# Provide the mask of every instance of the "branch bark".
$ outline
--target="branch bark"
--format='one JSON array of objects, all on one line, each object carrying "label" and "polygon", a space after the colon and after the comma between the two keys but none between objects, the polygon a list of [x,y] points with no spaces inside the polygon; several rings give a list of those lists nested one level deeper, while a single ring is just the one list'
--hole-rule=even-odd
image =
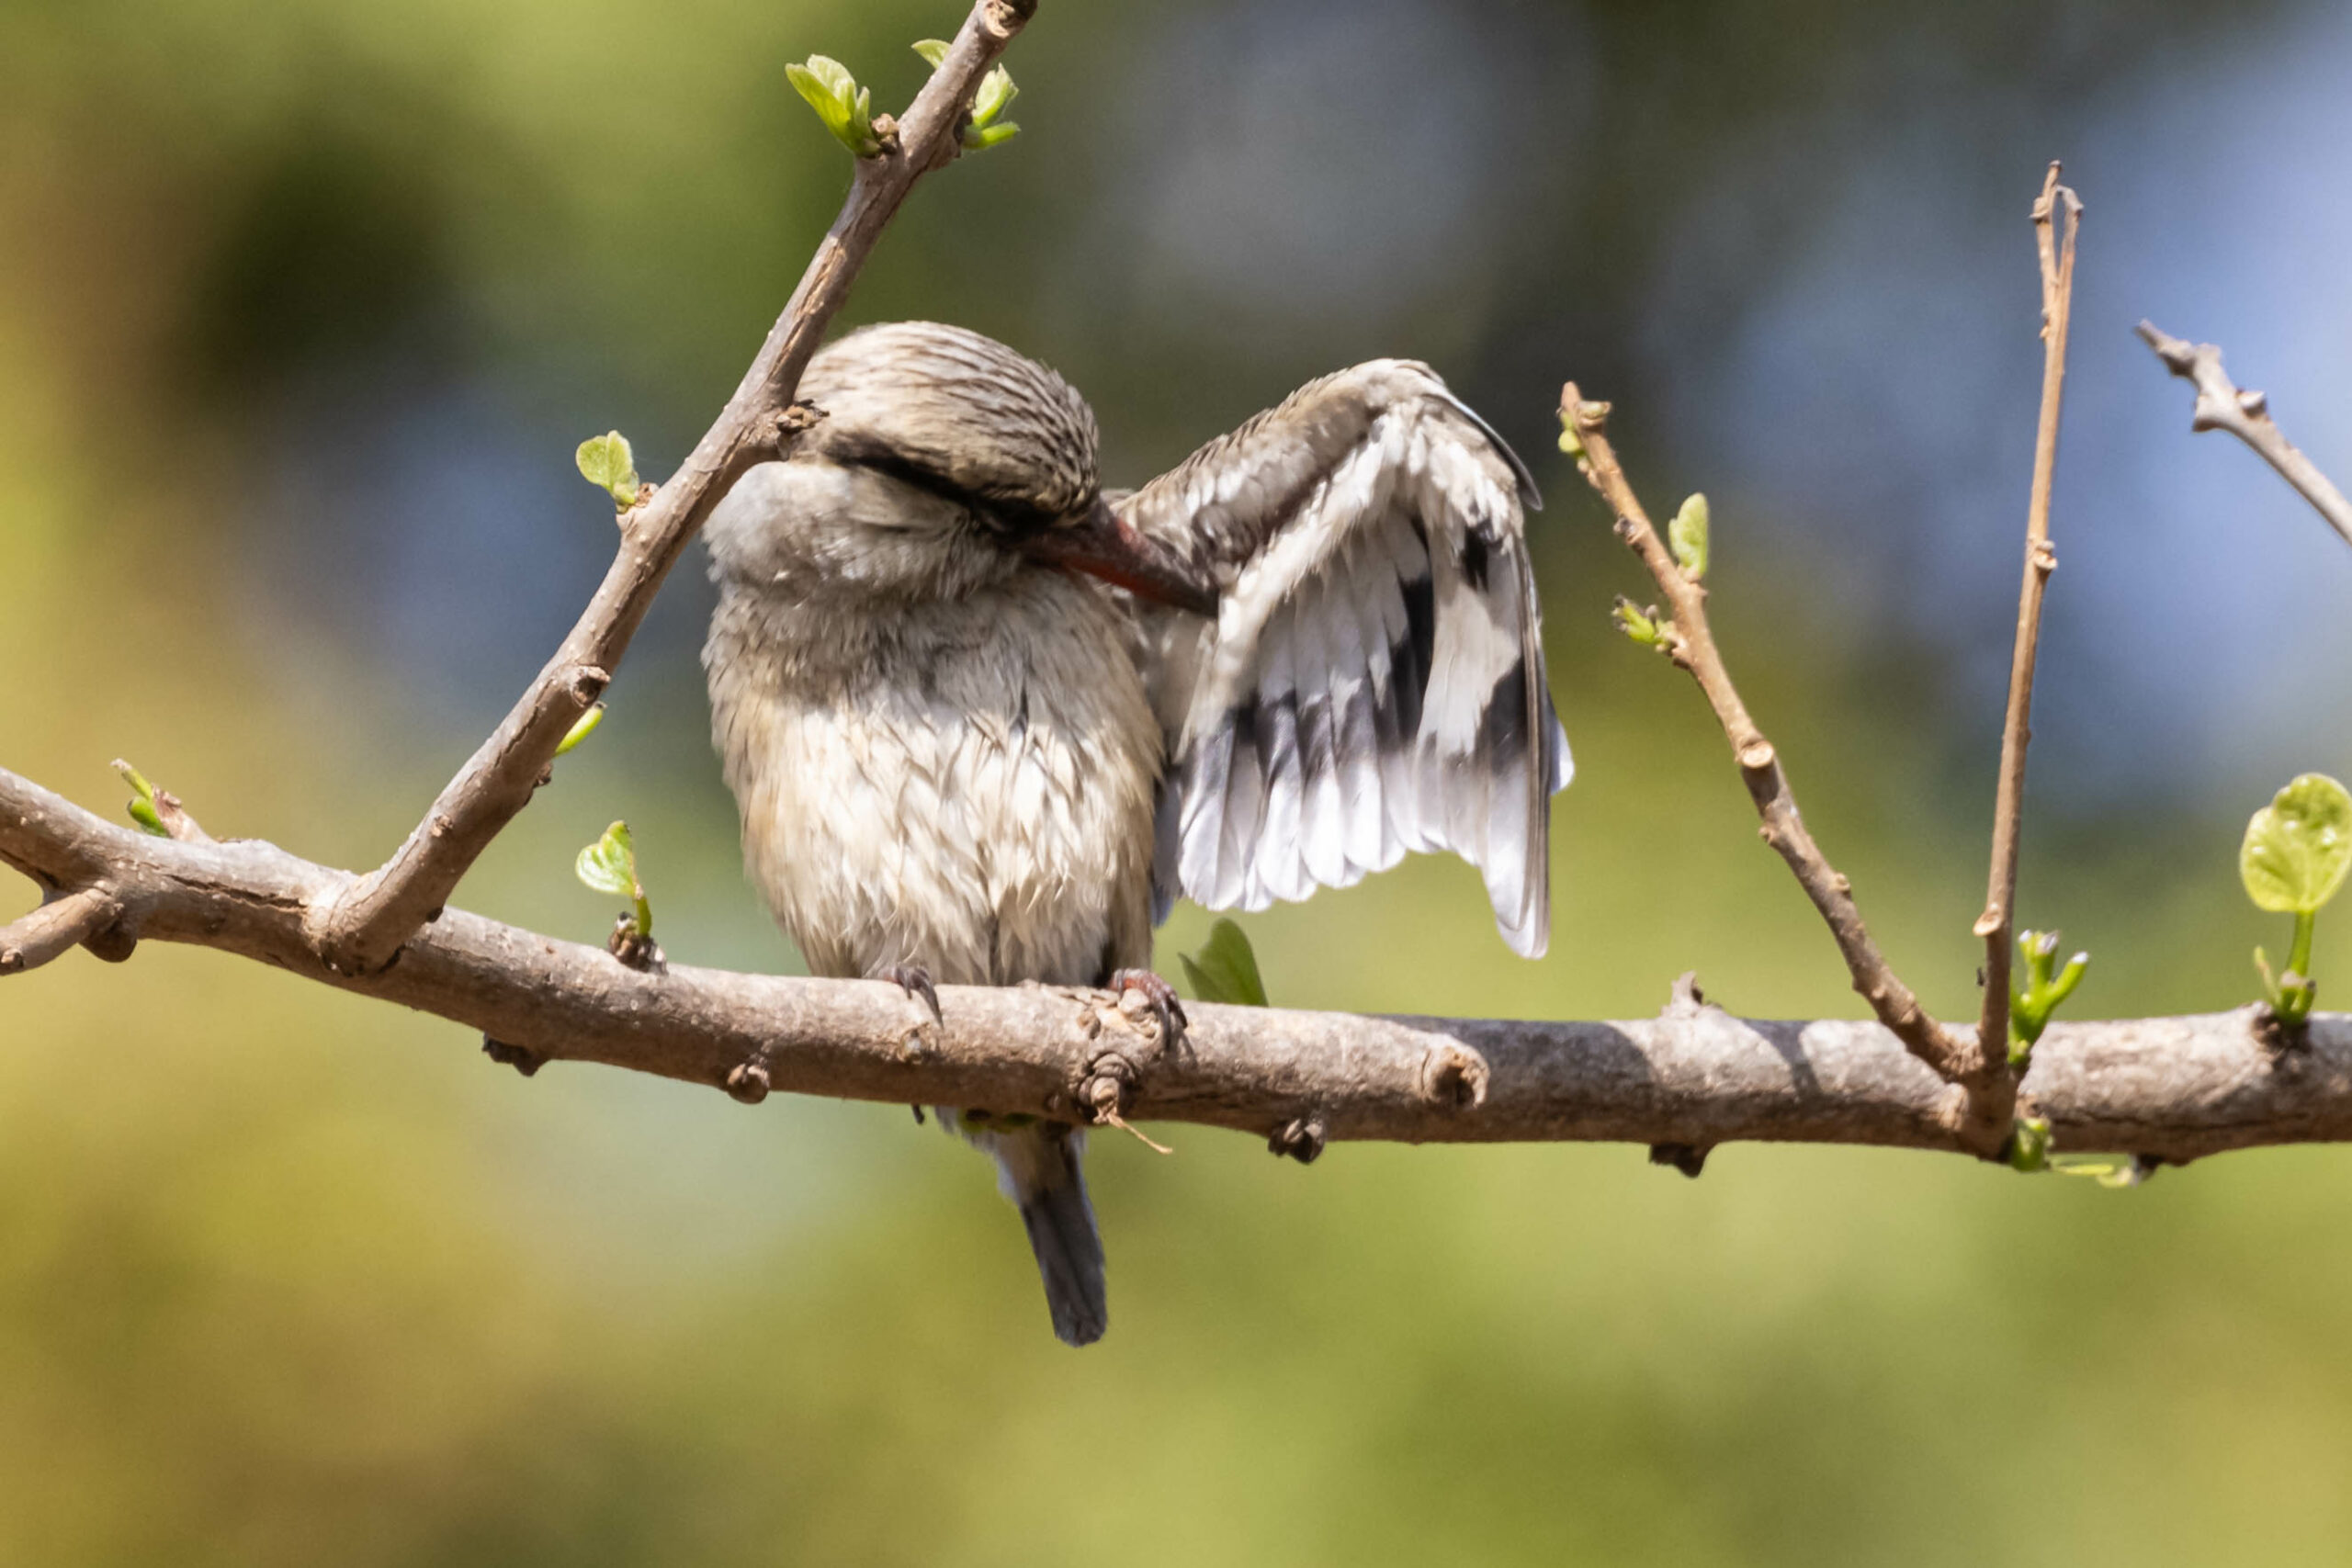
[{"label": "branch bark", "polygon": [[921,175],[952,160],[959,147],[958,132],[983,77],[1034,12],[1035,0],[978,0],[949,50],[879,153],[859,159],[844,207],[731,399],[675,474],[622,516],[619,553],[583,615],[509,715],[453,778],[393,856],[377,870],[333,889],[308,911],[305,941],[332,969],[358,976],[382,969],[422,925],[435,917],[479,855],[529,800],[564,735],[605,690],[659,588],[693,536],[743,471],[776,455],[792,432],[786,416],[804,369],[883,230]]},{"label": "branch bark", "polygon": [[[1247,1130],[1297,1154],[1328,1139],[1430,1142],[1627,1141],[1687,1150],[1686,1168],[1714,1145],[1747,1139],[1982,1152],[1951,1113],[1953,1089],[1873,1022],[1746,1021],[1684,993],[1654,1020],[1564,1022],[1388,1018],[1190,1004],[1191,1025],[1176,1051],[1162,1050],[1150,1008],[1101,991],[940,987],[941,1022],[886,982],[792,979],[672,965],[653,974],[625,967],[602,948],[563,942],[454,909],[413,939],[397,965],[368,976],[333,971],[308,944],[301,910],[351,877],[257,840],[187,844],[117,828],[0,769],[0,858],[53,886],[102,879],[36,913],[74,906],[79,930],[99,904],[136,937],[207,946],[481,1030],[492,1058],[532,1068],[553,1059],[595,1062],[707,1086],[754,1102],[770,1089],[898,1103],[951,1103],[1082,1121],[1106,1103],[1125,1116]],[[2112,1150],[2171,1163],[2255,1145],[2352,1139],[2352,1017],[2316,1015],[2301,1046],[2266,1044],[2256,1009],[2211,1016],[2052,1025],[2035,1053],[2023,1096],[2065,1150]]]},{"label": "branch bark", "polygon": [[40,907],[0,930],[0,977],[40,967],[69,949],[114,926],[122,914],[122,905],[110,886],[101,882],[46,900]]},{"label": "branch bark", "polygon": [[1962,1032],[1934,1020],[1876,948],[1845,876],[1833,867],[1810,834],[1778,755],[1744,705],[1711,633],[1702,584],[1683,573],[1627,479],[1605,432],[1610,404],[1588,400],[1572,381],[1563,389],[1562,416],[1579,445],[1578,468],[1617,517],[1616,530],[1646,566],[1672,608],[1668,655],[1695,679],[1724,729],[1761,822],[1760,834],[1782,858],[1827,925],[1859,992],[1883,1025],[1913,1055],[1957,1089],[1941,1111],[1952,1134],[1975,1153],[1993,1156],[2010,1133],[2010,1108],[1989,1103],[2007,1097],[1993,1078],[2007,1080],[2006,1060]]},{"label": "branch bark", "polygon": [[2018,615],[2007,705],[1994,825],[1986,904],[1973,930],[1986,944],[1983,1001],[1978,1037],[1988,1058],[2007,1043],[2023,796],[2041,607],[2047,582],[2057,563],[2048,531],[2064,384],[2077,233],[2082,207],[2074,191],[2057,182],[2061,166],[2053,161],[2032,212],[2040,262],[2045,357]]},{"label": "branch bark", "polygon": [[2352,504],[2308,457],[2288,441],[2268,412],[2266,396],[2261,391],[2238,389],[2223,369],[2222,349],[2211,344],[2192,344],[2166,333],[2143,319],[2136,332],[2172,373],[2190,381],[2197,389],[2192,414],[2192,431],[2224,430],[2245,442],[2290,484],[2348,544],[2352,544]]}]

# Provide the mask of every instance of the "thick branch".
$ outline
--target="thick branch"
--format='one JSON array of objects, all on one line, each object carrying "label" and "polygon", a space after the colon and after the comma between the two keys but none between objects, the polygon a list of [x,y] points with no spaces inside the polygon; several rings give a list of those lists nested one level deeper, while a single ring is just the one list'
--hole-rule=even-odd
[{"label": "thick branch", "polygon": [[943,63],[936,69],[880,153],[858,160],[846,204],[732,398],[675,475],[622,517],[620,552],[583,615],[507,717],[458,772],[390,862],[335,890],[309,914],[306,940],[334,967],[354,975],[380,970],[421,925],[433,918],[492,838],[525,807],[565,734],[605,689],[662,583],[691,538],[743,470],[777,453],[799,378],[883,229],[920,176],[956,156],[959,130],[982,78],[1034,11],[1034,0],[978,0]]},{"label": "thick branch", "polygon": [[0,930],[0,977],[40,967],[73,947],[114,926],[123,910],[112,888],[101,882],[48,900],[42,906]]},{"label": "thick branch", "polygon": [[[1938,1075],[1955,1084],[1974,1086],[1986,1080],[1996,1054],[1981,1050],[1968,1035],[1938,1023],[1892,969],[1869,933],[1846,878],[1833,868],[1809,833],[1776,751],[1747,711],[1711,635],[1703,586],[1684,573],[1654,526],[1623,471],[1605,432],[1609,404],[1586,400],[1572,381],[1563,389],[1562,414],[1580,446],[1579,468],[1618,517],[1617,530],[1650,570],[1672,607],[1671,656],[1693,676],[1722,725],[1759,817],[1762,837],[1780,853],[1829,928],[1858,990],[1890,1032]],[[2008,1132],[2008,1118],[1962,1116],[1976,1151],[1990,1155]]]},{"label": "thick branch", "polygon": [[[1748,1021],[1684,996],[1655,1020],[1568,1023],[1389,1018],[1191,1005],[1192,1025],[1173,1054],[1159,1050],[1148,1008],[1124,1010],[1108,994],[1041,987],[940,988],[944,1025],[886,983],[761,977],[674,965],[652,975],[625,967],[601,948],[558,941],[454,909],[412,940],[396,966],[366,977],[332,972],[308,946],[301,908],[348,876],[255,840],[199,845],[148,837],[105,822],[0,770],[0,859],[59,886],[103,874],[134,935],[211,947],[482,1030],[502,1061],[596,1061],[758,1098],[769,1089],[883,1101],[951,1103],[1080,1120],[1080,1106],[1114,1103],[1126,1115],[1319,1140],[1497,1141],[1620,1140],[1699,1150],[1734,1140],[1804,1141],[1979,1153],[1953,1111],[1958,1094],[1872,1023]],[[2131,1152],[2169,1162],[2259,1145],[2352,1139],[2352,1017],[2314,1017],[2305,1044],[2284,1051],[2264,1043],[2253,1009],[2206,1017],[2053,1025],[2035,1053],[2023,1092],[2064,1149]]]},{"label": "thick branch", "polygon": [[1988,1058],[2007,1038],[2023,794],[2030,731],[2030,713],[2043,596],[2057,558],[2049,536],[2049,518],[2063,395],[2077,233],[2082,208],[2073,190],[2057,183],[2061,165],[2052,162],[2032,214],[2041,269],[2045,360],[2025,548],[2025,558],[1997,786],[1986,905],[1973,929],[1987,944],[1979,1038]]},{"label": "thick branch", "polygon": [[2272,466],[2347,543],[2352,543],[2352,504],[2305,455],[2286,439],[2269,413],[2264,393],[2237,388],[2223,369],[2221,348],[2211,344],[2189,344],[2143,321],[2136,331],[2171,372],[2192,382],[2197,390],[2191,429],[2200,432],[2221,428],[2237,436]]}]

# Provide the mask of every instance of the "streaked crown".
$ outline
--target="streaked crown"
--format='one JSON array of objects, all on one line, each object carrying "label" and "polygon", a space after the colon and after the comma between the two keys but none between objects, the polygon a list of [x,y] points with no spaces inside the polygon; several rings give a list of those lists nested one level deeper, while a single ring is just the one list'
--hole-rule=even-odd
[{"label": "streaked crown", "polygon": [[975,332],[935,322],[900,322],[864,328],[830,344],[816,355],[803,379],[800,395],[828,415],[817,434],[827,457],[884,469],[910,482],[982,503],[1004,525],[1022,531],[1078,514],[1091,505],[1098,489],[1096,422],[1086,401],[1057,373]]}]

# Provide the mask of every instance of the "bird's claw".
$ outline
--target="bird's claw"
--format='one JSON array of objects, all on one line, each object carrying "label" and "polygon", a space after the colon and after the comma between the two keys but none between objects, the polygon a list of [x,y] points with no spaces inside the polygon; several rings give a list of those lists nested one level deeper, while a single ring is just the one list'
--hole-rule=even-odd
[{"label": "bird's claw", "polygon": [[918,964],[894,964],[881,971],[876,977],[897,986],[911,999],[919,999],[926,1005],[934,1022],[944,1025],[944,1016],[935,986],[928,970]]},{"label": "bird's claw", "polygon": [[1189,1023],[1174,986],[1149,969],[1128,968],[1116,971],[1110,976],[1108,988],[1122,993],[1134,992],[1141,995],[1151,1006],[1159,1021],[1162,1048],[1172,1047],[1181,1040]]}]

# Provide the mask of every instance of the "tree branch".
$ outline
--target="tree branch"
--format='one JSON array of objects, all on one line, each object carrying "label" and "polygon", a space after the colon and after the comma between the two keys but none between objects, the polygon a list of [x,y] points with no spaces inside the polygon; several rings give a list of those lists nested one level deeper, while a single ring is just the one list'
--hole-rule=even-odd
[{"label": "tree branch", "polygon": [[2007,1079],[2006,1059],[1933,1019],[1886,961],[1867,930],[1847,879],[1831,865],[1808,831],[1776,751],[1745,708],[1712,636],[1702,583],[1686,575],[1657,532],[1623,472],[1605,433],[1610,404],[1586,400],[1573,381],[1563,389],[1562,417],[1577,442],[1579,469],[1618,517],[1616,528],[1650,571],[1671,605],[1672,622],[1666,646],[1674,661],[1692,675],[1723,727],[1761,822],[1761,836],[1782,858],[1828,926],[1858,991],[1888,1031],[1939,1076],[1962,1090],[1943,1108],[1950,1128],[1973,1151],[1991,1156],[2009,1134],[2009,1110],[1986,1103],[2003,1096],[1992,1078]]},{"label": "tree branch", "polygon": [[2136,332],[2172,373],[2190,381],[2196,389],[2191,428],[2198,433],[2219,428],[2237,436],[2272,466],[2347,543],[2352,543],[2352,503],[2302,452],[2289,442],[2271,417],[2263,392],[2239,389],[2223,370],[2221,348],[2211,344],[2192,344],[2169,335],[2143,319]]},{"label": "tree branch", "polygon": [[2057,182],[2061,166],[2053,161],[2032,212],[2040,261],[2045,360],[2027,531],[2023,576],[2002,743],[1986,904],[1973,930],[1987,945],[1978,1038],[1988,1059],[2007,1043],[2023,794],[2030,731],[2030,712],[2042,603],[2048,581],[2057,563],[2048,530],[2063,393],[2077,234],[2082,207],[2074,191]]},{"label": "tree branch", "polygon": [[562,739],[607,685],[655,594],[694,534],[744,470],[778,454],[793,430],[786,414],[806,366],[883,230],[919,176],[956,155],[959,129],[984,75],[1034,12],[1035,0],[978,0],[949,51],[879,153],[858,159],[848,199],[780,318],[719,416],[673,477],[622,516],[618,556],[582,618],[509,715],[455,776],[392,857],[376,871],[330,890],[307,912],[306,942],[330,966],[350,975],[382,969],[420,926],[434,918],[482,851],[527,803]]},{"label": "tree branch", "polygon": [[[1680,1147],[1687,1168],[1713,1145],[1738,1140],[1854,1144],[1978,1154],[1978,1144],[1951,1114],[1953,1090],[1871,1022],[1743,1021],[1684,990],[1659,1018],[1615,1022],[1538,1022],[1372,1017],[1194,1004],[1179,1048],[1163,1052],[1149,1006],[1098,991],[941,987],[942,1023],[885,982],[779,978],[673,965],[653,974],[627,968],[601,948],[559,941],[452,908],[411,942],[395,966],[368,976],[334,972],[310,947],[300,911],[349,876],[256,840],[187,844],[117,828],[0,769],[0,859],[52,884],[105,879],[28,917],[74,905],[76,930],[108,898],[136,936],[216,948],[362,995],[424,1010],[481,1031],[493,1057],[534,1069],[545,1060],[594,1061],[719,1089],[745,1101],[780,1091],[900,1103],[948,1103],[1086,1121],[1091,1109],[1247,1131],[1302,1155],[1326,1139],[1439,1142],[1615,1140]],[[2316,1015],[2300,1047],[2266,1044],[2254,1008],[2214,1016],[2052,1025],[2035,1054],[2023,1092],[2065,1150],[2114,1150],[2170,1163],[2260,1145],[2352,1139],[2352,1017]]]},{"label": "tree branch", "polygon": [[40,908],[0,930],[0,977],[35,969],[116,924],[122,913],[122,905],[110,886],[101,882],[45,901]]},{"label": "tree branch", "polygon": [[[161,791],[155,800],[172,838],[150,837],[107,822],[0,769],[0,859],[41,885],[43,906],[0,930],[0,976],[40,966],[76,942],[119,961],[143,938],[208,946],[480,1029],[487,1054],[530,1072],[548,1060],[590,1060],[719,1088],[747,1103],[774,1091],[970,1106],[1094,1123],[1156,1118],[1249,1130],[1304,1161],[1331,1138],[1428,1141],[1627,1139],[1691,1174],[1713,1145],[1739,1139],[1883,1145],[1991,1155],[2007,1136],[2016,1105],[2049,1121],[2058,1145],[2173,1163],[2255,1145],[2352,1139],[2352,1018],[2324,1014],[2284,1043],[2256,1008],[2217,1016],[2060,1025],[2046,1033],[2020,1086],[1992,1028],[1978,1038],[1934,1021],[1875,948],[1844,879],[1810,838],[1775,751],[1744,707],[1711,636],[1703,590],[1657,536],[1606,439],[1607,406],[1563,390],[1584,471],[1675,608],[1663,646],[1700,684],[1730,740],[1763,829],[1823,916],[1878,1024],[1741,1021],[1681,987],[1660,1018],[1622,1022],[1535,1022],[1367,1017],[1198,1005],[1183,1040],[1170,1043],[1141,996],[1053,987],[943,988],[936,1021],[886,982],[781,979],[665,964],[634,969],[608,953],[441,907],[477,854],[528,800],[559,741],[605,684],[665,574],[726,489],[749,467],[785,449],[805,420],[790,401],[820,336],[888,218],[919,175],[950,159],[977,83],[1035,7],[1019,0],[979,0],[944,62],[877,154],[859,161],[847,205],[725,411],[673,479],[623,513],[620,554],[587,612],[530,689],[387,864],[363,876],[315,864],[260,840],[212,841]],[[2041,211],[2048,354],[2019,644],[2004,770],[2007,886],[1996,849],[1994,885],[2005,919],[2015,880],[2015,779],[2020,779],[2073,257],[2075,210],[2053,172]],[[2210,370],[2239,423],[2276,436],[2255,395],[2234,393],[2211,349],[2189,350],[2145,328],[2152,344],[2199,369],[2200,423]],[[2068,203],[2064,249],[2052,252],[2052,202]]]}]

